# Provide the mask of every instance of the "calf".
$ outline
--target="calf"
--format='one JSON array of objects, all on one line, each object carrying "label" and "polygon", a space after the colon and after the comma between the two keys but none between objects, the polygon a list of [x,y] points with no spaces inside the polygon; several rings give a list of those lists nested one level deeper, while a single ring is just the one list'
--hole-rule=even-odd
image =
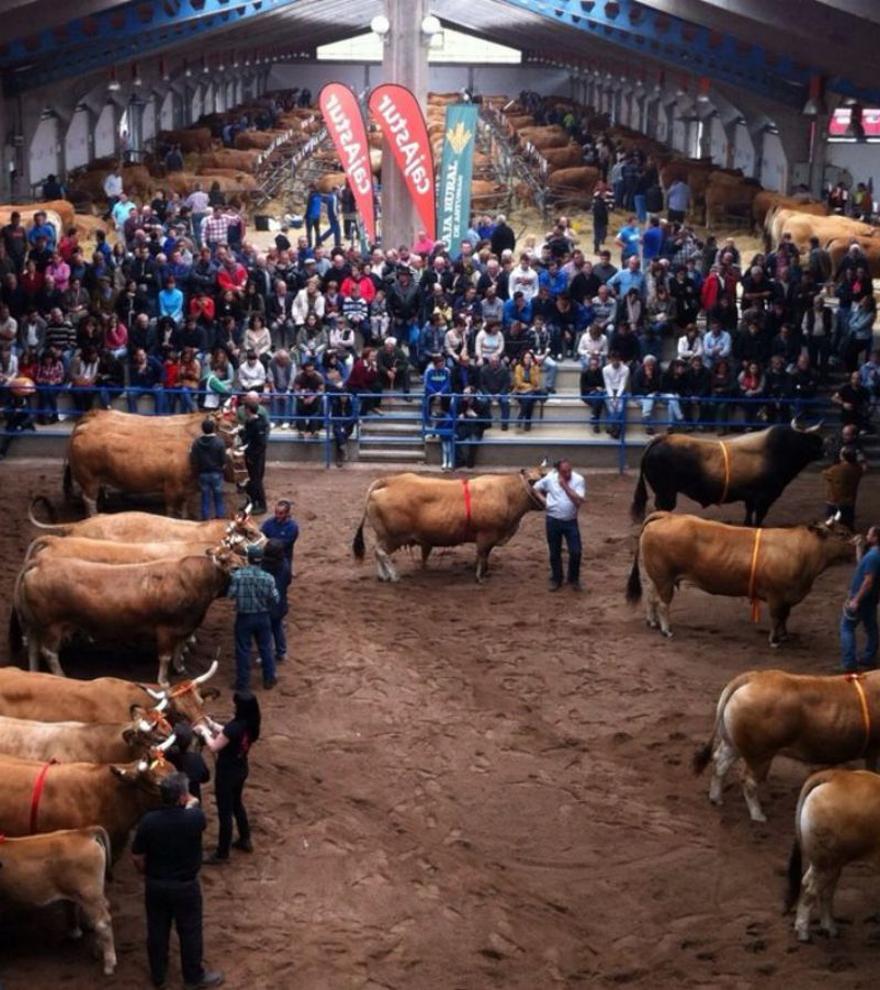
[{"label": "calf", "polygon": [[[0,840],[0,900],[21,906],[42,907],[60,901],[71,902],[80,909],[94,929],[103,958],[104,975],[112,975],[116,967],[116,957],[109,903],[105,894],[105,882],[110,873],[111,849],[108,834],[102,826],[89,826],[81,828],[55,831],[47,834]],[[82,934],[76,927],[71,933],[76,937]]]},{"label": "calf", "polygon": [[880,777],[870,771],[826,770],[811,775],[802,787],[795,815],[795,838],[789,862],[787,908],[797,907],[794,927],[799,941],[809,941],[811,917],[814,907],[818,907],[821,927],[830,937],[839,934],[833,916],[833,897],[842,868],[852,862],[867,860],[876,864],[880,859]]},{"label": "calf", "polygon": [[873,720],[880,711],[880,671],[856,676],[813,676],[789,674],[778,669],[743,673],[726,684],[719,698],[712,737],[694,756],[694,770],[699,775],[711,761],[715,763],[708,796],[714,804],[721,805],[724,778],[738,757],[744,760],[743,793],[752,821],[767,821],[758,799],[758,784],[765,780],[774,757],[781,754],[806,763],[829,765],[864,758],[869,770],[876,769],[880,745],[880,734]]}]

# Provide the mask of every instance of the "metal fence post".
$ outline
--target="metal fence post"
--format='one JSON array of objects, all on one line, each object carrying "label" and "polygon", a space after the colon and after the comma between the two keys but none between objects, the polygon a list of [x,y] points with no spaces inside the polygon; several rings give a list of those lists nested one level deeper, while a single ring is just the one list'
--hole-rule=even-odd
[{"label": "metal fence post", "polygon": [[331,454],[332,428],[330,410],[330,398],[326,393],[322,393],[322,399],[325,431],[324,448],[325,469],[329,469],[331,462]]},{"label": "metal fence post", "polygon": [[621,400],[623,404],[622,414],[620,426],[620,435],[618,447],[619,473],[622,474],[626,471],[626,435],[628,419],[628,395],[624,394]]}]

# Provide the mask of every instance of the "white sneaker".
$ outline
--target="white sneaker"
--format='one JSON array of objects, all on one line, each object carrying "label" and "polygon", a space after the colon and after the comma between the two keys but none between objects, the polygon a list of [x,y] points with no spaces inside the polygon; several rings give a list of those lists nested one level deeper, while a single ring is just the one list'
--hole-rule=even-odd
[{"label": "white sneaker", "polygon": [[277,427],[281,430],[289,430],[291,425],[287,422],[283,422]]}]

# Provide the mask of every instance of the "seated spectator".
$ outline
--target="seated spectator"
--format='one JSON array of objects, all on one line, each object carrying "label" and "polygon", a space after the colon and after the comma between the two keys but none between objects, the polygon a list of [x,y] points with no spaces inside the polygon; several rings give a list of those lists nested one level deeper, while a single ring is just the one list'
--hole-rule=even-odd
[{"label": "seated spectator", "polygon": [[806,411],[811,400],[815,398],[818,385],[816,376],[810,364],[810,359],[806,353],[802,353],[798,358],[794,368],[789,372],[791,384],[790,390],[794,400],[794,414],[796,418]]},{"label": "seated spectator", "polygon": [[718,319],[709,319],[709,332],[702,338],[703,356],[707,367],[711,368],[719,359],[726,359],[731,356],[732,342],[731,336],[723,327]]},{"label": "seated spectator", "polygon": [[782,358],[783,366],[787,371],[793,368],[801,351],[800,338],[794,334],[792,328],[788,323],[784,323],[771,342],[770,353],[771,358],[778,355]]},{"label": "seated spectator", "polygon": [[536,318],[535,322],[531,328],[529,346],[535,360],[540,367],[546,392],[552,395],[556,391],[555,386],[558,370],[558,364],[553,356],[551,335],[542,318]]},{"label": "seated spectator", "polygon": [[198,400],[198,392],[202,377],[201,365],[194,347],[184,346],[181,351],[178,376],[179,398],[182,412],[189,413],[196,411]]},{"label": "seated spectator", "polygon": [[74,407],[81,414],[91,409],[96,395],[95,387],[98,373],[98,351],[94,345],[90,344],[77,351],[71,361],[69,372]]},{"label": "seated spectator", "polygon": [[606,398],[605,403],[610,425],[607,430],[613,439],[619,439],[626,410],[626,400],[629,384],[629,367],[624,361],[622,355],[612,346],[608,362],[602,370],[603,379]]},{"label": "seated spectator", "polygon": [[306,358],[311,357],[314,362],[321,358],[329,345],[329,335],[325,327],[320,324],[315,313],[309,313],[303,325],[297,334],[297,352],[301,368]]},{"label": "seated spectator", "polygon": [[496,356],[500,358],[504,357],[505,340],[499,323],[488,323],[476,334],[475,345],[475,354],[477,365],[482,366],[486,364],[492,356]]},{"label": "seated spectator", "polygon": [[409,361],[406,353],[400,345],[395,337],[386,337],[382,347],[378,352],[376,361],[380,384],[383,391],[402,392],[407,400],[409,391]]},{"label": "seated spectator", "polygon": [[754,430],[760,410],[760,404],[756,401],[764,396],[764,377],[759,363],[755,361],[750,361],[745,369],[740,372],[737,378],[739,395],[744,400],[742,404],[744,412],[744,417],[747,431]]},{"label": "seated spectator", "polygon": [[638,397],[641,405],[642,424],[648,435],[654,435],[655,431],[652,417],[655,400],[661,393],[660,368],[656,357],[650,354],[645,356],[641,364],[637,369],[633,378],[633,394]]},{"label": "seated spectator", "polygon": [[141,394],[147,394],[152,395],[155,415],[164,414],[163,383],[163,370],[162,363],[155,356],[148,354],[144,348],[139,347],[134,350],[129,367],[129,388],[126,394],[128,410],[131,414],[138,412],[138,399]]},{"label": "seated spectator", "polygon": [[625,320],[612,335],[608,344],[609,352],[616,352],[622,362],[629,367],[640,360],[640,343],[631,326]]},{"label": "seated spectator", "polygon": [[582,371],[580,377],[580,392],[581,400],[591,409],[591,422],[594,434],[600,434],[600,420],[604,406],[605,394],[605,389],[601,358],[598,353],[594,353],[589,356],[586,367]]},{"label": "seated spectator", "polygon": [[873,338],[873,326],[876,319],[876,303],[872,294],[866,294],[854,304],[849,317],[848,330],[844,348],[844,358],[847,371],[852,372],[858,367],[860,356],[864,354],[866,358],[872,348]]},{"label": "seated spectator", "polygon": [[691,400],[688,404],[688,418],[690,422],[696,423],[698,429],[703,430],[707,428],[707,424],[713,421],[713,411],[711,402],[703,401],[709,399],[712,393],[712,376],[710,370],[704,366],[702,355],[697,354],[690,359],[688,371],[688,393]]},{"label": "seated spectator", "polygon": [[531,430],[532,417],[535,403],[546,397],[541,387],[541,367],[535,360],[531,351],[525,350],[514,366],[513,373],[513,391],[518,401],[519,407],[519,414],[517,420],[517,427],[521,426],[527,433]]},{"label": "seated spectator", "polygon": [[123,393],[125,381],[124,370],[121,360],[110,349],[105,348],[99,352],[98,367],[95,381],[98,391],[99,403],[102,409],[111,409],[112,399]]},{"label": "seated spectator", "polygon": [[687,366],[684,360],[675,357],[670,363],[662,377],[662,387],[663,397],[667,403],[668,419],[667,432],[673,432],[674,428],[685,420],[683,408],[683,402],[688,398],[690,385]]},{"label": "seated spectator", "polygon": [[695,355],[703,356],[703,338],[695,324],[690,324],[685,327],[685,332],[680,335],[677,342],[677,356],[685,362],[689,362]]},{"label": "seated spectator", "polygon": [[714,401],[714,421],[721,435],[725,435],[729,430],[730,425],[729,420],[731,407],[730,403],[721,400],[734,398],[738,393],[737,384],[729,360],[725,358],[721,358],[713,362],[711,370],[712,380],[711,394]]},{"label": "seated spectator", "polygon": [[833,313],[826,296],[818,292],[813,298],[811,306],[805,311],[801,325],[802,334],[805,339],[811,365],[817,372],[822,383],[826,383],[828,379],[828,365],[831,352],[831,345],[833,334]]},{"label": "seated spectator", "polygon": [[348,390],[356,397],[356,405],[361,415],[368,415],[372,413],[381,414],[378,408],[380,401],[380,394],[382,389],[374,349],[365,346],[360,356],[355,360],[347,381]]},{"label": "seated spectator", "polygon": [[841,422],[843,426],[852,425],[860,432],[870,431],[871,394],[862,384],[858,371],[853,371],[849,376],[848,381],[832,395],[832,401],[841,408]]},{"label": "seated spectator", "polygon": [[237,382],[239,390],[244,393],[249,391],[262,392],[266,390],[268,376],[266,365],[260,360],[256,350],[252,348],[245,350],[245,360],[239,365],[237,373]]},{"label": "seated spectator", "polygon": [[582,371],[586,369],[592,356],[599,356],[600,369],[606,361],[609,347],[608,339],[600,324],[594,321],[586,332],[582,334],[578,343],[577,353]]},{"label": "seated spectator", "polygon": [[37,386],[40,415],[37,421],[46,424],[53,424],[59,421],[57,403],[59,390],[65,381],[65,369],[56,349],[50,346],[45,348],[41,355],[34,379]]},{"label": "seated spectator", "polygon": [[272,338],[269,330],[265,325],[261,316],[255,314],[251,318],[248,326],[244,333],[243,346],[246,351],[254,350],[264,364],[268,364],[270,353],[272,349]]},{"label": "seated spectator", "polygon": [[462,390],[461,396],[457,399],[455,425],[454,424],[455,453],[460,459],[462,465],[470,469],[475,467],[477,447],[484,434],[490,414],[487,410],[485,402],[476,393],[473,385],[467,385]]},{"label": "seated spectator", "polygon": [[511,388],[511,375],[508,366],[503,364],[498,353],[493,353],[482,367],[480,373],[480,390],[487,403],[487,416],[491,426],[491,405],[493,401],[497,401],[500,409],[501,419],[501,431],[507,431],[509,427],[510,405],[509,395]]},{"label": "seated spectator", "polygon": [[450,406],[449,397],[452,391],[451,374],[447,367],[442,353],[436,352],[431,357],[431,362],[424,374],[424,396],[423,421],[426,427],[435,427],[448,411]]},{"label": "seated spectator", "polygon": [[316,370],[314,360],[308,356],[303,362],[302,369],[294,378],[293,389],[296,399],[296,410],[298,437],[303,440],[307,434],[313,438],[317,436],[323,422],[322,396],[324,391],[324,380]]},{"label": "seated spectator", "polygon": [[271,396],[270,403],[270,412],[273,424],[282,430],[291,429],[292,403],[291,391],[296,373],[296,369],[288,351],[282,348],[276,351],[269,362],[267,372],[267,386]]},{"label": "seated spectator", "polygon": [[170,319],[176,324],[180,324],[183,319],[184,296],[182,292],[176,287],[176,280],[172,275],[165,279],[164,287],[158,296],[158,313],[160,317],[166,317]]}]

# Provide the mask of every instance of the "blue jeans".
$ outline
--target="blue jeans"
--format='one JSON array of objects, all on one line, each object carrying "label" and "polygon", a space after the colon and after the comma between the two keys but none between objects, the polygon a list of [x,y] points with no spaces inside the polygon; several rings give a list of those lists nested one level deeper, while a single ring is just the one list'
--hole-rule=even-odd
[{"label": "blue jeans", "polygon": [[244,690],[249,687],[250,675],[250,652],[252,640],[256,640],[260,657],[262,661],[262,674],[264,681],[274,679],[276,674],[272,642],[272,633],[270,617],[266,611],[257,613],[241,613],[236,616],[234,631],[236,667],[235,690]]},{"label": "blue jeans", "polygon": [[582,547],[577,519],[562,520],[546,516],[546,534],[549,550],[551,573],[552,581],[560,585],[563,581],[562,558],[562,543],[564,538],[568,551],[568,582],[574,584],[579,582]]},{"label": "blue jeans", "polygon": [[223,491],[223,476],[221,472],[201,472],[198,477],[198,481],[201,494],[201,520],[209,520],[213,518],[211,514],[212,500],[216,519],[221,519],[225,517],[225,511]]},{"label": "blue jeans", "polygon": [[645,195],[636,193],[633,198],[634,202],[634,207],[638,221],[643,224],[647,219],[647,214],[646,199]]},{"label": "blue jeans", "polygon": [[[840,629],[840,637],[843,669],[848,672],[856,671],[858,667],[875,668],[878,649],[878,624],[876,603],[862,603],[854,618],[850,618],[844,613],[841,618]],[[857,664],[856,653],[856,629],[859,623],[863,624],[867,638],[863,655]]]},{"label": "blue jeans", "polygon": [[286,658],[287,648],[287,644],[285,626],[285,615],[281,615],[275,616],[273,613],[270,617],[271,631],[274,644],[276,660]]}]

